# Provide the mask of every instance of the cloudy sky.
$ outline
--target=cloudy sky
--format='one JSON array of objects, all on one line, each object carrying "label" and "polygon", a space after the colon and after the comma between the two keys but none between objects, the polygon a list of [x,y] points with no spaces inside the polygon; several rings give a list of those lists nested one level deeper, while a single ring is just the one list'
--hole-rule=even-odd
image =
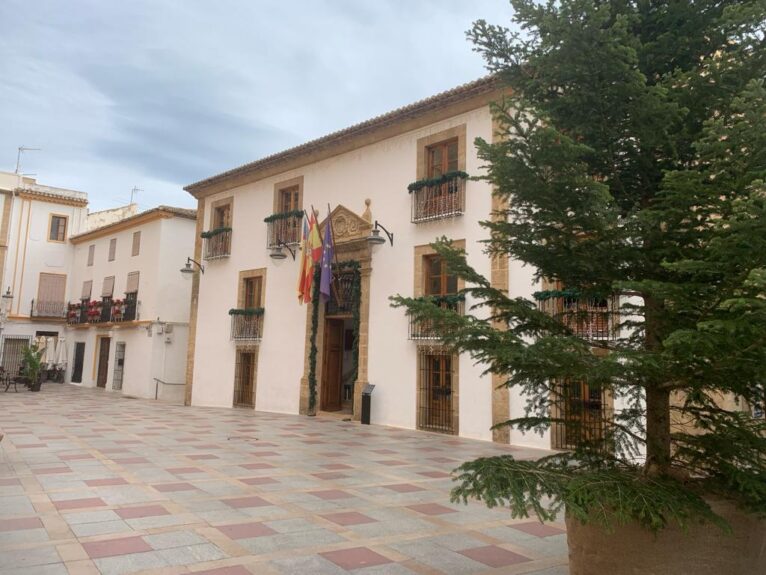
[{"label": "cloudy sky", "polygon": [[142,210],[161,203],[192,206],[182,186],[483,76],[483,63],[464,36],[472,21],[480,18],[507,25],[511,12],[506,0],[1,0],[0,5],[0,170],[14,171],[18,145],[43,148],[22,156],[22,172],[35,174],[40,183],[85,191],[90,195],[92,211],[127,203],[133,186],[143,188],[137,199]]}]

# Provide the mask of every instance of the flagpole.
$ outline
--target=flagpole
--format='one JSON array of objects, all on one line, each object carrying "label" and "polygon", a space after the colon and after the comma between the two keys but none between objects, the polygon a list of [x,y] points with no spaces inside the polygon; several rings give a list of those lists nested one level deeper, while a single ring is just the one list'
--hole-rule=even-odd
[{"label": "flagpole", "polygon": [[[336,244],[334,234],[334,227],[332,222],[330,205],[328,201],[328,214],[327,223],[330,227],[330,231],[332,240],[333,250],[333,255],[335,262],[336,267],[339,272],[340,268],[338,262]],[[341,303],[336,284],[336,279],[335,275],[331,275],[331,288],[335,296],[336,302],[340,307]]]}]

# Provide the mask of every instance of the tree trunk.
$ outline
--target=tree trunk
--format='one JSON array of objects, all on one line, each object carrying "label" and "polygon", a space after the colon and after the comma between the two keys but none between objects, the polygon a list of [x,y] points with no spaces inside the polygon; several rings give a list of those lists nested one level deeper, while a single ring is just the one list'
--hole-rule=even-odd
[{"label": "tree trunk", "polygon": [[[646,470],[649,475],[662,475],[670,471],[671,451],[670,426],[670,390],[658,387],[663,382],[652,382],[647,385],[646,392],[646,447],[647,451]],[[659,352],[662,346],[662,329],[661,325],[664,307],[662,302],[650,297],[644,297],[645,307],[645,341],[646,349],[650,351]]]}]

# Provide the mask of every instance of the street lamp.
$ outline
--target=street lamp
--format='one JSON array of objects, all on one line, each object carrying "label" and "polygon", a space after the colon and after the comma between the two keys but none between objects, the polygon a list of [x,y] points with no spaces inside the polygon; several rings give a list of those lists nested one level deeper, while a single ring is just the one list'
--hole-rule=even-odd
[{"label": "street lamp", "polygon": [[192,264],[195,264],[201,273],[204,274],[204,266],[195,260],[189,257],[187,257],[186,263],[184,267],[179,270],[183,274],[190,274],[194,273],[194,269],[192,268]]}]

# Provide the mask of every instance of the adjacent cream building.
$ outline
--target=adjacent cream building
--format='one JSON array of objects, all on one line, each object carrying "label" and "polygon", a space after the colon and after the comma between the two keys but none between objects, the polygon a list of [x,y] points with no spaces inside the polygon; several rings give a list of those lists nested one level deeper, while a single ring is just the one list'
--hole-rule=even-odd
[{"label": "adjacent cream building", "polygon": [[175,400],[183,398],[191,281],[178,271],[192,250],[196,226],[194,210],[164,206],[159,207],[115,221],[69,238],[73,247],[72,284],[67,311],[68,339],[73,352],[67,379],[72,383],[118,391],[130,396]]},{"label": "adjacent cream building", "polygon": [[[504,95],[498,83],[487,77],[299,146],[190,185],[184,188],[198,200],[195,259],[204,265],[204,273],[195,273],[192,297],[191,332],[186,378],[187,404],[206,406],[242,406],[272,412],[308,413],[312,374],[316,375],[316,409],[360,417],[362,392],[367,384],[374,384],[371,418],[373,423],[549,448],[550,436],[514,435],[506,429],[491,432],[491,426],[523,410],[521,398],[510,398],[508,389],[496,389],[500,380],[482,373],[485,367],[467,356],[451,354],[439,345],[438,335],[428,325],[411,325],[404,311],[390,307],[390,295],[433,296],[445,305],[470,307],[454,295],[462,286],[435,256],[429,245],[436,237],[448,236],[467,251],[469,264],[513,296],[529,296],[540,287],[532,283],[532,270],[507,259],[492,260],[484,253],[481,241],[488,233],[477,222],[491,218],[494,202],[490,184],[465,178],[484,174],[472,142],[479,137],[491,142],[495,138],[490,103]],[[338,260],[336,297],[317,307],[316,362],[312,368],[312,304],[298,304],[296,286],[301,254],[294,260],[302,220],[295,210],[317,210],[323,231],[330,204]],[[385,243],[372,243],[367,238],[375,233]],[[394,235],[392,243],[383,228]]]},{"label": "adjacent cream building", "polygon": [[0,290],[4,296],[1,306],[2,317],[2,336],[0,340],[0,365],[9,374],[17,374],[20,366],[22,349],[35,337],[50,337],[55,341],[64,334],[67,297],[72,281],[73,252],[68,238],[85,230],[87,223],[87,195],[82,192],[38,184],[35,178],[0,171]]}]

